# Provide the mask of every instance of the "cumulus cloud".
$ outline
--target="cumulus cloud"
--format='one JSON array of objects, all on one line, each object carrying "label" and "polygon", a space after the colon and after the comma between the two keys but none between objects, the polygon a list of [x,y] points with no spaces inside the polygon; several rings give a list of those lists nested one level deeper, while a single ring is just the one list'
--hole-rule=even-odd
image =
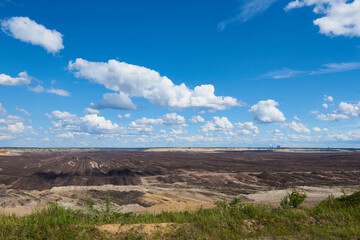
[{"label": "cumulus cloud", "polygon": [[78,117],[76,114],[72,114],[66,111],[62,112],[62,111],[55,110],[50,114],[45,115],[50,119],[59,121],[56,122],[54,121],[52,130],[56,132],[61,132],[58,134],[66,134],[70,133],[73,135],[99,134],[115,133],[119,133],[122,129],[119,125],[108,120],[103,117],[96,114],[88,114],[82,117]]},{"label": "cumulus cloud", "polygon": [[45,91],[44,87],[40,86],[42,85],[38,85],[35,87],[29,87],[29,90],[35,92],[36,93],[40,93]]},{"label": "cumulus cloud", "polygon": [[104,95],[104,100],[95,106],[104,106],[124,109],[124,103],[127,108],[135,109],[135,105],[131,101],[130,97],[142,97],[148,100],[158,106],[166,106],[183,109],[188,108],[205,108],[219,110],[223,110],[235,106],[240,106],[241,104],[236,98],[230,97],[215,96],[215,89],[213,85],[203,85],[197,86],[193,89],[188,88],[184,83],[176,86],[167,76],[162,76],[156,71],[143,67],[113,60],[106,62],[92,62],[79,58],[73,62],[69,61],[68,69],[74,73],[77,78],[82,78],[90,80],[92,82],[104,85],[107,89],[119,92],[119,94],[110,93]]},{"label": "cumulus cloud", "polygon": [[182,135],[187,133],[188,132],[183,129],[171,129],[170,134],[171,135]]},{"label": "cumulus cloud", "polygon": [[346,36],[351,37],[355,36],[360,37],[360,0],[355,0],[351,1],[345,0],[296,0],[289,3],[285,8],[286,11],[296,8],[300,8],[306,6],[313,6],[313,13],[324,15],[323,16],[313,21],[314,25],[318,25],[320,33],[324,34],[328,36]]},{"label": "cumulus cloud", "polygon": [[107,93],[103,95],[103,100],[101,101],[97,104],[91,104],[92,107],[100,109],[109,108],[111,108],[123,110],[135,110],[136,108],[135,104],[132,102],[128,95],[121,92],[119,94],[115,93]]},{"label": "cumulus cloud", "polygon": [[63,43],[62,34],[55,30],[50,30],[44,27],[43,25],[39,24],[27,17],[13,17],[9,19],[5,19],[1,21],[1,25],[2,31],[17,39],[18,39],[24,42],[30,43],[34,45],[38,45],[44,48],[47,52],[52,53],[56,53],[63,49],[64,47]]},{"label": "cumulus cloud", "polygon": [[235,126],[240,129],[238,132],[238,133],[246,135],[254,135],[259,134],[259,132],[258,127],[253,125],[253,122],[238,122],[240,123],[235,123]]},{"label": "cumulus cloud", "polygon": [[7,110],[2,106],[2,103],[0,103],[0,116],[6,115],[7,114]]},{"label": "cumulus cloud", "polygon": [[80,130],[84,132],[93,133],[98,133],[111,132],[115,131],[119,129],[119,125],[115,124],[117,123],[113,123],[109,120],[107,120],[103,117],[95,114],[90,114],[80,118]]},{"label": "cumulus cloud", "polygon": [[270,131],[270,134],[277,136],[282,136],[283,134],[279,129],[275,129],[275,130]]},{"label": "cumulus cloud", "polygon": [[326,103],[324,103],[322,104],[323,108],[327,109],[328,108],[328,104]]},{"label": "cumulus cloud", "polygon": [[288,123],[284,125],[296,132],[303,133],[310,133],[310,130],[302,123],[297,122],[293,121],[290,123]]},{"label": "cumulus cloud", "polygon": [[193,117],[189,120],[191,123],[200,123],[205,121],[204,118],[199,115],[195,116],[191,116]]},{"label": "cumulus cloud", "polygon": [[216,131],[220,131],[225,132],[230,130],[234,128],[233,124],[229,121],[227,117],[221,117],[215,116],[211,121],[207,121],[202,127],[201,125],[201,131],[206,133],[207,132]]},{"label": "cumulus cloud", "polygon": [[314,127],[312,128],[314,132],[324,132],[329,131],[327,130],[329,129],[325,128],[322,129],[318,127]]},{"label": "cumulus cloud", "polygon": [[119,114],[117,115],[117,119],[120,120],[124,118],[127,119],[131,118],[132,113],[131,115],[131,113],[128,113],[123,115]]},{"label": "cumulus cloud", "polygon": [[24,137],[25,136],[31,134],[36,134],[36,132],[34,131],[32,126],[26,125],[25,124],[31,123],[31,120],[25,120],[24,118],[17,116],[13,115],[9,115],[4,118],[0,119],[0,136],[8,136],[6,139],[14,138],[20,136]]},{"label": "cumulus cloud", "polygon": [[76,114],[72,114],[68,112],[64,111],[64,112],[56,110],[54,112],[53,110],[51,114],[46,113],[45,116],[46,116],[50,119],[57,120],[67,120],[71,119],[72,120],[77,118],[77,116]]},{"label": "cumulus cloud", "polygon": [[99,110],[91,108],[87,108],[84,110],[84,114],[88,115],[89,114],[98,114],[101,112]]},{"label": "cumulus cloud", "polygon": [[336,110],[333,111],[333,113],[325,114],[322,113],[317,115],[316,118],[320,120],[327,121],[335,121],[341,119],[347,119],[355,117],[358,117],[360,114],[360,102],[356,104],[352,104],[344,102],[341,102]]},{"label": "cumulus cloud", "polygon": [[251,107],[250,112],[254,118],[255,121],[259,123],[281,123],[285,121],[286,119],[281,111],[277,108],[278,104],[279,103],[275,101],[270,99],[268,100],[260,101],[256,104]]},{"label": "cumulus cloud", "polygon": [[140,119],[138,119],[130,123],[129,126],[131,128],[135,128],[158,125],[159,126],[176,126],[181,127],[186,126],[186,121],[184,117],[175,113],[168,113],[160,117],[155,119],[149,118],[144,117]]},{"label": "cumulus cloud", "polygon": [[9,86],[26,85],[30,84],[31,80],[31,78],[27,73],[26,71],[19,73],[17,77],[12,77],[8,75],[4,74],[0,74],[0,85]]},{"label": "cumulus cloud", "polygon": [[332,101],[334,100],[332,96],[330,96],[324,95],[324,101],[334,102]]}]

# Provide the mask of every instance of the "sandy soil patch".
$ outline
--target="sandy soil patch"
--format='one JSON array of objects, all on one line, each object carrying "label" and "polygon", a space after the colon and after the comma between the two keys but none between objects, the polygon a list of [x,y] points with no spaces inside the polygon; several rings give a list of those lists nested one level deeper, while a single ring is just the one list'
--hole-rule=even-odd
[{"label": "sandy soil patch", "polygon": [[112,235],[119,235],[126,234],[130,232],[134,233],[135,234],[144,234],[148,236],[149,237],[151,237],[155,235],[164,235],[168,233],[172,232],[178,229],[183,224],[165,223],[152,223],[150,224],[128,224],[124,225],[116,224],[109,224],[103,225],[96,227],[102,232]]},{"label": "sandy soil patch", "polygon": [[[263,191],[258,193],[246,195],[248,199],[253,201],[256,203],[260,203],[268,205],[275,206],[279,205],[281,200],[287,193],[291,193],[293,189],[294,189],[302,193],[304,192],[307,194],[307,198],[305,202],[304,201],[304,206],[311,206],[315,205],[324,200],[331,194],[335,196],[335,197],[339,197],[343,194],[340,187],[322,187],[300,186],[302,187],[290,188],[282,190]],[[344,188],[347,194],[355,193],[357,189],[356,185],[351,187],[346,187]]]}]

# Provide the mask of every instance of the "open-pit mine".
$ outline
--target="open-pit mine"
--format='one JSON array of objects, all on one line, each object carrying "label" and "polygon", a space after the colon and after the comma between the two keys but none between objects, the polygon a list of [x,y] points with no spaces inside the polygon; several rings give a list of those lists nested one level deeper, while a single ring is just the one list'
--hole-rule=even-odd
[{"label": "open-pit mine", "polygon": [[349,193],[354,192],[360,184],[360,151],[345,149],[201,149],[181,149],[172,148],[168,149],[143,149],[139,150],[109,149],[0,149],[0,211],[7,213],[28,214],[50,202],[55,202],[65,207],[83,209],[89,207],[89,201],[93,202],[93,207],[100,209],[105,206],[105,202],[109,202],[112,210],[122,212],[151,212],[192,210],[201,207],[212,207],[216,201],[227,200],[239,197],[246,201],[251,201],[277,205],[286,192],[296,189],[309,193],[306,204],[310,205],[325,199],[329,194],[340,195],[342,188]]}]

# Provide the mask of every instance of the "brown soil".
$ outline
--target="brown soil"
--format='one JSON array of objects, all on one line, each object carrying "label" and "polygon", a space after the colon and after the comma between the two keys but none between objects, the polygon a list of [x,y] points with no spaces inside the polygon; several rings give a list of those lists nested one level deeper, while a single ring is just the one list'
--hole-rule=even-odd
[{"label": "brown soil", "polygon": [[212,185],[212,187],[227,185],[267,187],[280,187],[284,188],[303,185],[353,185],[360,184],[360,152],[354,151],[342,151],[299,153],[295,152],[249,151],[227,152],[154,152],[115,150],[75,150],[73,151],[39,152],[25,152],[18,156],[0,156],[0,185],[10,188],[31,190],[35,189],[39,190],[48,189],[57,186],[83,186],[111,184],[116,185],[141,185],[145,182],[150,184],[179,183]]},{"label": "brown soil", "polygon": [[0,155],[0,210],[25,214],[50,202],[56,202],[66,207],[79,208],[86,208],[88,198],[94,199],[95,208],[102,209],[105,201],[110,200],[112,209],[123,212],[151,212],[192,210],[201,206],[210,207],[217,201],[241,196],[250,201],[277,204],[286,193],[294,188],[310,192],[308,202],[312,204],[322,200],[330,193],[341,193],[339,188],[349,186],[349,191],[353,191],[360,183],[360,151],[290,150],[239,150],[235,151],[216,149],[195,150],[167,151],[107,150],[34,150],[28,149],[24,151],[1,150],[9,155]]},{"label": "brown soil", "polygon": [[165,223],[152,223],[150,224],[128,224],[124,225],[118,224],[110,224],[102,225],[97,227],[100,231],[112,236],[129,234],[128,233],[130,232],[136,235],[145,235],[148,239],[152,239],[155,235],[160,236],[164,236],[168,233],[172,232],[178,229],[183,224]]}]

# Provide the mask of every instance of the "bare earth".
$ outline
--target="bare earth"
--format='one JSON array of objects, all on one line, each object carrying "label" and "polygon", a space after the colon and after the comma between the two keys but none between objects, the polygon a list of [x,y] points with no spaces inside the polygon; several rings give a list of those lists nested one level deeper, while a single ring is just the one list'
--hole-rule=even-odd
[{"label": "bare earth", "polygon": [[62,206],[77,209],[86,209],[89,205],[89,198],[95,203],[94,208],[103,209],[108,199],[113,211],[142,213],[146,212],[157,213],[163,211],[175,211],[194,210],[200,207],[212,207],[215,201],[230,200],[238,196],[247,201],[273,205],[277,205],[285,194],[295,189],[308,194],[307,205],[311,205],[323,200],[330,194],[337,196],[341,195],[341,186],[349,193],[353,193],[360,184],[360,151],[315,149],[283,149],[277,150],[212,148],[184,149],[162,149],[141,150],[57,149],[21,149],[14,150],[0,149],[0,211],[5,213],[28,214],[50,202],[56,202]]}]

